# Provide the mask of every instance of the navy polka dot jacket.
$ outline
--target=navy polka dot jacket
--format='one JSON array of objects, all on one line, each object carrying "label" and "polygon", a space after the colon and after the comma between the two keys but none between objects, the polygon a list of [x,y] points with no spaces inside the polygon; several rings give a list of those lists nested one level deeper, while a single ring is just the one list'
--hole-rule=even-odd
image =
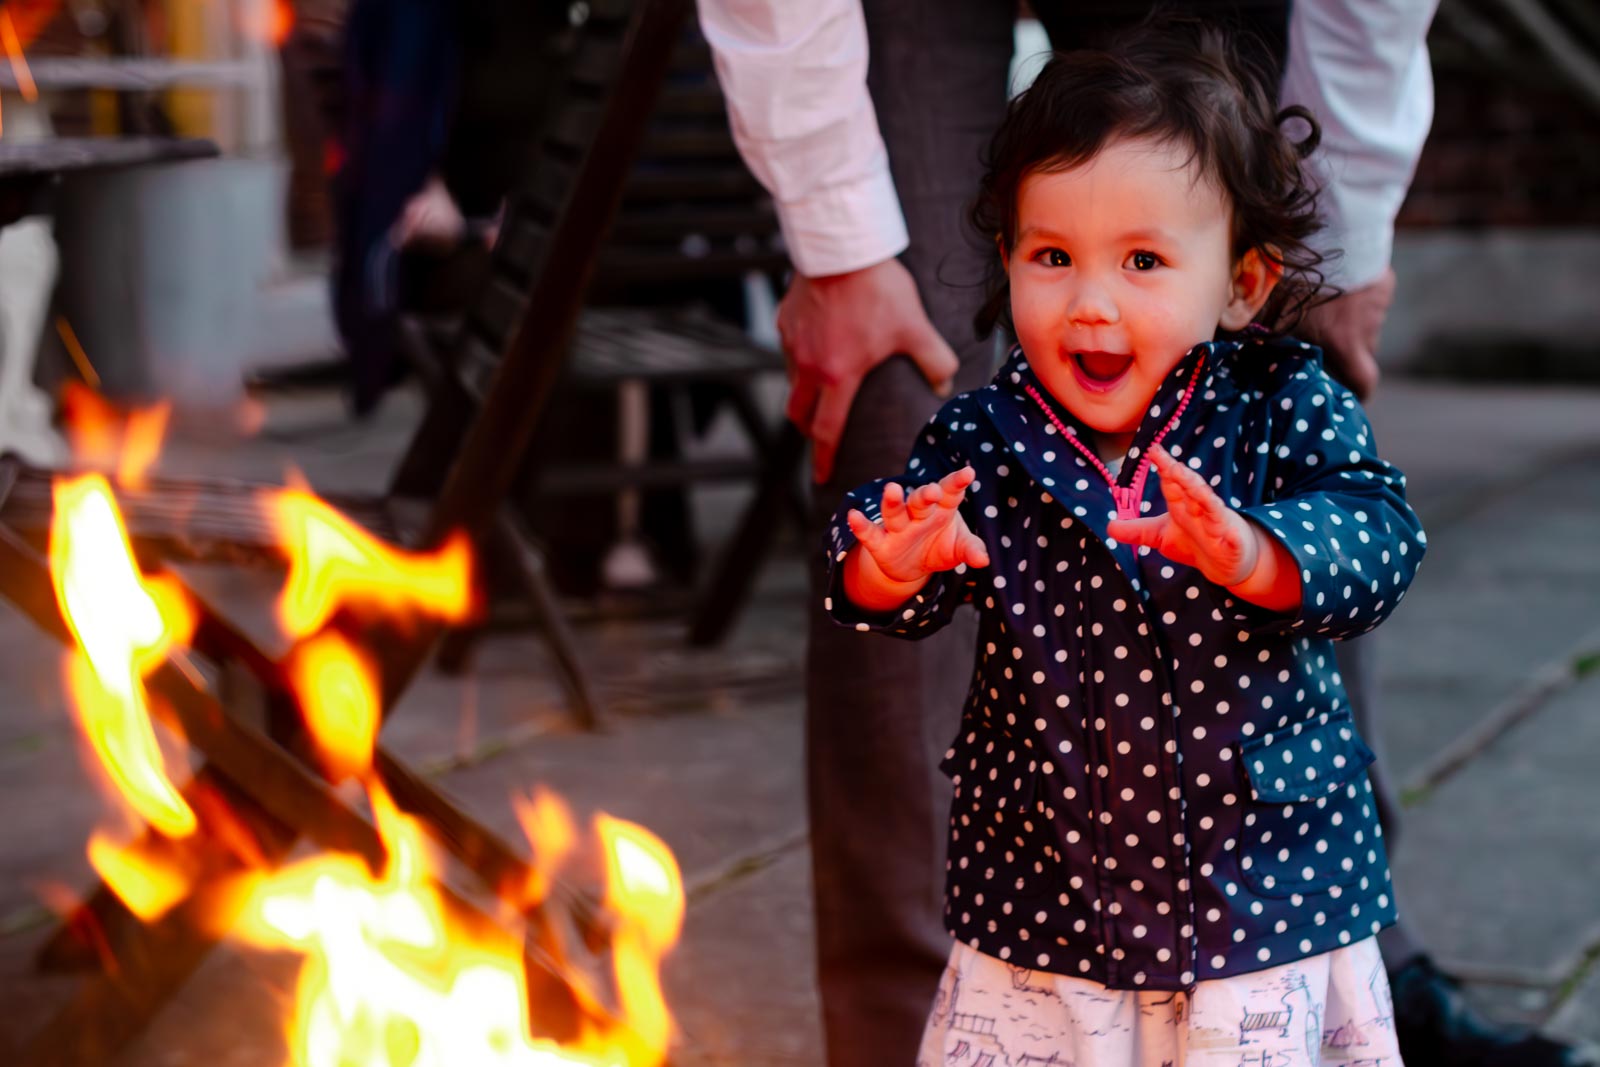
[{"label": "navy polka dot jacket", "polygon": [[[1404,498],[1404,477],[1376,455],[1369,423],[1352,395],[1325,375],[1318,350],[1298,341],[1207,342],[1186,355],[1158,393],[1114,484],[1092,453],[1087,429],[1043,389],[1017,348],[991,385],[948,401],[925,428],[899,481],[909,489],[970,463],[979,474],[961,508],[967,524],[987,544],[991,566],[939,574],[899,610],[865,613],[843,596],[841,562],[855,546],[844,510],[855,506],[876,520],[885,479],[851,492],[829,531],[830,613],[842,625],[915,640],[944,626],[961,603],[972,602],[981,615],[975,669],[958,735],[941,765],[955,783],[945,904],[950,932],[979,950],[1018,965],[1092,979],[1112,988],[1175,989],[1332,950],[1371,935],[1395,919],[1388,865],[1366,769],[1374,756],[1355,731],[1331,642],[1370,631],[1399,603],[1424,552],[1425,536]],[[1156,440],[1205,478],[1225,501],[1279,538],[1299,563],[1304,600],[1293,616],[1239,601],[1193,568],[1106,539],[1107,519],[1161,513],[1166,505],[1145,453]]]}]

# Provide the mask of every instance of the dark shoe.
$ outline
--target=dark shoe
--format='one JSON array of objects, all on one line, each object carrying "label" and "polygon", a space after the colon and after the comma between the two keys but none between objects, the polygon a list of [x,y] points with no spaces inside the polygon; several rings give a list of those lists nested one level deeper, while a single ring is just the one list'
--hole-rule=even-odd
[{"label": "dark shoe", "polygon": [[1457,979],[1439,970],[1428,956],[1422,954],[1390,976],[1395,1022],[1401,1054],[1407,1067],[1591,1067],[1600,1063],[1593,1048],[1566,1044],[1524,1029],[1502,1026],[1479,1017],[1468,1004]]}]

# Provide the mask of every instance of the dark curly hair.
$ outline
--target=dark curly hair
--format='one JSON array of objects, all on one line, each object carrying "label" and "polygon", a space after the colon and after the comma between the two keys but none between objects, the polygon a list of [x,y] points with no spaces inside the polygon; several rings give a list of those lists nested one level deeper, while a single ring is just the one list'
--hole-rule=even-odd
[{"label": "dark curly hair", "polygon": [[[1030,87],[1014,99],[984,158],[985,173],[969,218],[978,238],[994,253],[997,238],[1009,252],[1016,239],[1016,203],[1022,181],[1030,172],[1067,170],[1092,158],[1114,138],[1148,138],[1187,146],[1190,160],[1225,193],[1232,207],[1232,249],[1235,259],[1256,248],[1282,269],[1282,278],[1259,318],[1283,333],[1293,329],[1306,309],[1332,295],[1320,268],[1325,259],[1305,242],[1322,227],[1317,211],[1317,191],[1300,165],[1319,143],[1320,128],[1304,107],[1275,108],[1276,81],[1265,49],[1192,17],[1158,12],[1099,47],[1055,54]],[[1011,330],[1009,282],[999,255],[990,254],[986,301],[973,322],[979,337],[987,336],[998,323]],[[1296,142],[1284,129],[1295,120],[1307,126],[1306,136]]]}]

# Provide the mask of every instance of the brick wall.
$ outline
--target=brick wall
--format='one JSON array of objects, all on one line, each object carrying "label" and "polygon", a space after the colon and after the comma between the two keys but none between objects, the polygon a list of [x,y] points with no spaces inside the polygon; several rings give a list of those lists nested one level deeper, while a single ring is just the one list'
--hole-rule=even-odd
[{"label": "brick wall", "polygon": [[1446,40],[1434,42],[1436,105],[1435,121],[1398,224],[1413,227],[1567,226],[1600,224],[1600,112],[1587,106],[1555,79],[1528,65],[1526,75],[1471,63],[1471,57]]}]

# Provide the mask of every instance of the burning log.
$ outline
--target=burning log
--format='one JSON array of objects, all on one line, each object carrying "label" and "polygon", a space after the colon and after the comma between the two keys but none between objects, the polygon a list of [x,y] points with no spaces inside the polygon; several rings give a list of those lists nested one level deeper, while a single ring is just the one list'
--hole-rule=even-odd
[{"label": "burning log", "polygon": [[[353,564],[394,562],[348,538],[333,555],[346,570],[340,583],[306,570],[289,587],[312,610],[284,617],[300,640],[283,663],[273,661],[175,581],[140,576],[104,483],[84,480],[76,497],[100,535],[93,572],[52,536],[53,579],[32,548],[0,526],[0,586],[45,629],[73,646],[86,731],[122,739],[95,742],[103,765],[147,830],[128,844],[97,833],[90,848],[105,882],[41,954],[42,964],[58,966],[93,958],[101,968],[24,1051],[24,1063],[96,1063],[131,1036],[241,918],[252,942],[308,951],[294,1038],[298,1064],[456,1062],[461,1049],[493,1049],[500,1058],[472,1063],[656,1065],[662,1062],[670,1025],[658,982],[659,961],[681,923],[684,890],[669,852],[640,828],[602,819],[610,886],[603,909],[519,855],[376,744],[380,705],[371,668],[347,637],[363,609],[393,613],[406,599],[405,582],[365,584]],[[243,650],[281,724],[295,705],[305,718],[296,737],[272,738],[223,708],[182,646],[191,636],[199,649]],[[513,936],[421,859],[424,829],[479,878],[523,932]],[[208,760],[182,788],[171,785],[149,729],[152,713]],[[574,945],[610,949],[612,995],[577,967],[567,949]],[[360,777],[372,798],[373,821],[349,807],[325,780]],[[273,872],[301,833],[329,852],[310,868]],[[365,913],[385,900],[410,918],[362,926],[355,942],[340,909]],[[376,1001],[348,976],[369,974],[383,960],[388,992]],[[120,588],[123,608],[108,618],[92,594]],[[535,842],[536,854],[561,853],[567,845]],[[423,949],[430,960],[419,969],[402,957]],[[462,612],[459,596],[428,610]],[[297,500],[298,516],[329,515]],[[446,588],[435,572],[433,595]]]}]

